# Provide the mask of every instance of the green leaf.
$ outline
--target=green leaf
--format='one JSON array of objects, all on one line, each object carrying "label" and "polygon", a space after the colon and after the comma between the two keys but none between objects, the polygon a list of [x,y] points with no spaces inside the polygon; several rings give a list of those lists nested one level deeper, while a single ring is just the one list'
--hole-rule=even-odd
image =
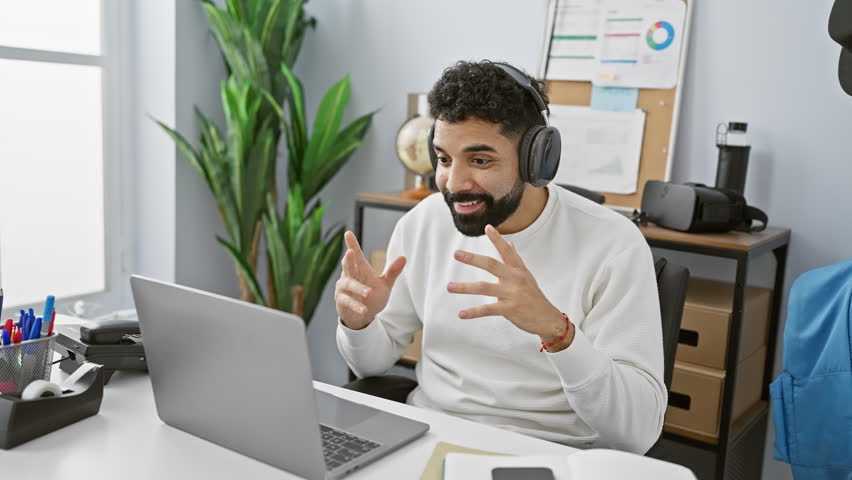
[{"label": "green leaf", "polygon": [[[301,37],[303,36],[304,28],[299,28],[302,24],[304,12],[303,8],[304,4],[304,0],[292,0],[290,3],[290,9],[288,10],[284,29],[284,42],[281,48],[281,52],[288,52],[294,42],[300,41]],[[286,65],[291,66],[295,62],[291,62]]]},{"label": "green leaf", "polygon": [[311,175],[317,166],[317,162],[330,150],[341,124],[344,110],[349,98],[349,79],[348,75],[331,87],[320,103],[309,142],[304,156],[303,175]]},{"label": "green leaf", "polygon": [[299,230],[303,222],[304,203],[300,184],[295,184],[288,193],[288,199],[286,207],[285,232],[286,236],[284,238],[288,245],[292,245],[297,236]]},{"label": "green leaf", "polygon": [[262,215],[269,177],[271,173],[271,168],[274,164],[276,151],[273,135],[267,126],[259,135],[249,154],[243,186],[241,191],[244,196],[242,200],[243,210],[241,229],[243,236],[243,242],[250,244]]},{"label": "green leaf", "polygon": [[321,246],[322,252],[311,283],[306,288],[306,296],[304,304],[304,320],[309,323],[322,296],[323,291],[327,284],[332,274],[336,269],[342,255],[344,242],[343,239],[345,228],[342,226],[336,228],[327,240]]},{"label": "green leaf", "polygon": [[246,15],[245,7],[243,4],[242,0],[226,0],[226,4],[227,12],[233,16],[236,20],[241,21],[245,21]]},{"label": "green leaf", "polygon": [[155,120],[155,121],[176,143],[178,150],[196,171],[202,176],[206,183],[210,186],[211,182],[210,176],[204,165],[199,161],[199,156],[185,138],[178,132],[159,121]]},{"label": "green leaf", "polygon": [[371,124],[372,119],[376,112],[372,112],[357,119],[344,129],[337,137],[329,153],[319,164],[306,181],[304,194],[307,198],[311,198],[324,188],[327,184],[343,167],[351,155],[361,144]]},{"label": "green leaf", "polygon": [[273,0],[266,13],[262,31],[260,37],[260,41],[261,45],[267,45],[271,37],[277,21],[282,2],[282,0]]},{"label": "green leaf", "polygon": [[279,309],[290,308],[287,299],[289,295],[289,280],[292,276],[289,256],[283,236],[282,225],[277,214],[277,209],[270,195],[267,199],[267,208],[264,218],[264,229],[268,266],[272,273],[273,286],[276,303],[275,307]]},{"label": "green leaf", "polygon": [[229,13],[221,10],[211,3],[205,2],[203,7],[208,19],[208,23],[213,34],[216,39],[229,71],[229,74],[235,73],[241,76],[249,76],[250,72],[248,67],[248,63],[242,53],[237,47],[239,43],[234,39],[239,30],[238,24]]},{"label": "green leaf", "polygon": [[240,272],[246,280],[251,293],[255,296],[255,298],[260,300],[262,304],[266,304],[266,301],[255,276],[242,253],[237,248],[218,236],[217,237],[218,242],[223,245],[230,255],[235,264],[238,266]]},{"label": "green leaf", "polygon": [[[287,80],[290,90],[290,100],[289,104],[290,110],[291,127],[293,134],[293,144],[298,157],[292,158],[289,161],[304,162],[303,158],[307,141],[306,120],[305,114],[303,89],[300,81],[297,79],[286,65],[282,64],[281,67],[282,72]],[[301,168],[297,167],[297,171],[301,172]]]}]

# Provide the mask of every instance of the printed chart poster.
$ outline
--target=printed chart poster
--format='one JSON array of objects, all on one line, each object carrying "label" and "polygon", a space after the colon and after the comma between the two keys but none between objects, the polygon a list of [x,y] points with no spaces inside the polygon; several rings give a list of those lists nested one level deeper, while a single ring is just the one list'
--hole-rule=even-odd
[{"label": "printed chart poster", "polygon": [[600,0],[557,0],[550,14],[549,24],[552,28],[549,38],[549,48],[545,48],[547,66],[546,78],[553,80],[591,81],[600,67],[596,57],[599,49],[598,40],[598,32],[602,10]]},{"label": "printed chart poster", "polygon": [[642,0],[626,2],[609,0],[604,2],[601,14],[596,56],[599,70],[592,80],[595,85],[660,89],[668,89],[676,87],[683,40],[686,6],[682,0]]}]

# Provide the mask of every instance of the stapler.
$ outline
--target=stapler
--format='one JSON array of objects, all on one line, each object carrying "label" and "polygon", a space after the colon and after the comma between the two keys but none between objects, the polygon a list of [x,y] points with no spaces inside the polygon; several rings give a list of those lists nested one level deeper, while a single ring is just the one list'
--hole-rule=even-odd
[{"label": "stapler", "polygon": [[62,371],[72,373],[83,363],[90,362],[102,365],[104,374],[104,385],[108,382],[114,372],[120,370],[148,371],[142,338],[137,320],[114,320],[88,321],[79,326],[71,325],[58,325],[55,329],[58,334],[54,348],[63,357],[59,364]]}]

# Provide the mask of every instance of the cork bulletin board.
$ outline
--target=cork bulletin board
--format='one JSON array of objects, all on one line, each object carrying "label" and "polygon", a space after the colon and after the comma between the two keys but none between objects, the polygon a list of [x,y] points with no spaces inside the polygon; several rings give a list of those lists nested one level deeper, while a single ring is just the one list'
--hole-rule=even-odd
[{"label": "cork bulletin board", "polygon": [[[693,0],[685,1],[686,5],[685,32],[680,58],[677,87],[670,89],[640,89],[636,108],[644,110],[646,115],[636,192],[628,195],[603,192],[606,197],[605,205],[616,208],[630,210],[640,208],[642,191],[647,180],[669,180],[672,166],[672,155],[674,150],[681,91],[688,47]],[[546,82],[547,93],[551,104],[561,105],[590,106],[593,83],[585,81],[566,81],[550,80]],[[543,63],[540,72],[544,71]]]}]

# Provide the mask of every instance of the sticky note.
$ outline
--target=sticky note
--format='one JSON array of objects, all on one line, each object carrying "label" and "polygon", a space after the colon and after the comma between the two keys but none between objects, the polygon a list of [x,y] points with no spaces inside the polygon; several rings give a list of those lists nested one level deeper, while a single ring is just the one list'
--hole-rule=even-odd
[{"label": "sticky note", "polygon": [[591,107],[593,110],[614,111],[619,112],[632,111],[636,110],[638,98],[638,88],[606,87],[593,86],[591,102]]}]

